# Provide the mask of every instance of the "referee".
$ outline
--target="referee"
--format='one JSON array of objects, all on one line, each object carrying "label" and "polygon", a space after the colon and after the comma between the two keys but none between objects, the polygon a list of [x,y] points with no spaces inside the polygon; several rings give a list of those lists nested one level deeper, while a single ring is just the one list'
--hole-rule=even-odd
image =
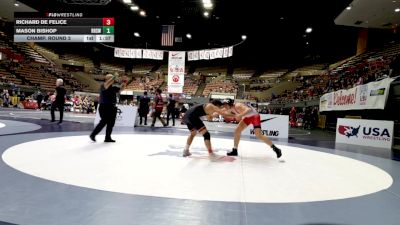
[{"label": "referee", "polygon": [[95,137],[106,125],[106,133],[104,142],[116,142],[111,137],[112,130],[115,123],[117,112],[117,105],[116,107],[117,99],[117,94],[125,88],[128,80],[125,76],[122,80],[122,83],[120,87],[112,85],[117,81],[120,81],[116,75],[108,74],[105,77],[105,82],[101,86],[100,90],[99,109],[99,114],[101,119],[100,121],[90,135],[90,139],[93,141],[96,141]]}]

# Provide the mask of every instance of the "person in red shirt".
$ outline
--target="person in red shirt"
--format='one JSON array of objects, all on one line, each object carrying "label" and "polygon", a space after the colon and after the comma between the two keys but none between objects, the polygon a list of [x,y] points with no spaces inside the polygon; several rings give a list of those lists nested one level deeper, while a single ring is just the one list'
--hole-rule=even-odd
[{"label": "person in red shirt", "polygon": [[167,125],[163,119],[162,117],[161,119],[161,114],[163,110],[164,104],[161,94],[162,93],[161,89],[157,89],[156,91],[156,95],[154,100],[153,111],[154,109],[153,116],[153,120],[151,126],[152,127],[154,127],[156,120],[157,117],[160,120],[164,127],[167,126]]}]

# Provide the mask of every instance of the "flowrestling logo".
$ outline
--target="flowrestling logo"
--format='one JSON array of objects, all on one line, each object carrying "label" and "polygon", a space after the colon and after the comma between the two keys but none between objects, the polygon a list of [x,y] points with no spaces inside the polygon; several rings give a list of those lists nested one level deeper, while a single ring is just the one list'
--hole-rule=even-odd
[{"label": "flowrestling logo", "polygon": [[[362,126],[364,127],[358,126],[359,127],[351,126],[339,125],[338,129],[338,133],[347,137],[348,138],[354,137],[355,138],[359,138],[371,140],[383,141],[387,141],[390,142],[391,140],[391,136],[388,129],[384,128]],[[360,136],[359,135],[360,128],[362,128],[362,132]]]}]

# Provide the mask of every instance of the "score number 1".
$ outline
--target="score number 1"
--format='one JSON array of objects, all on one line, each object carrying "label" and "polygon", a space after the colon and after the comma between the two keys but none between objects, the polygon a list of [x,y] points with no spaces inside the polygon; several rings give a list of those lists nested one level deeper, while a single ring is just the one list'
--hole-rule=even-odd
[{"label": "score number 1", "polygon": [[114,34],[114,18],[103,18],[102,20],[103,30],[103,34]]}]

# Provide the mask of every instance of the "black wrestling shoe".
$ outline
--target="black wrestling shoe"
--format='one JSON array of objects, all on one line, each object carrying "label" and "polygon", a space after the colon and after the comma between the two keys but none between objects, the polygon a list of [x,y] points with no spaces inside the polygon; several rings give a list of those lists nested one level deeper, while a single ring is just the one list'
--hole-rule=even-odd
[{"label": "black wrestling shoe", "polygon": [[274,152],[276,153],[278,159],[279,158],[283,155],[282,154],[281,149],[280,149],[274,145],[271,146],[271,147]]},{"label": "black wrestling shoe", "polygon": [[227,153],[227,156],[238,156],[238,152],[237,149],[233,148],[232,151]]},{"label": "black wrestling shoe", "polygon": [[89,136],[92,141],[95,142],[96,142],[95,136],[89,135],[91,136]]},{"label": "black wrestling shoe", "polygon": [[112,143],[117,142],[115,140],[111,139],[105,139],[104,142],[107,142]]}]

